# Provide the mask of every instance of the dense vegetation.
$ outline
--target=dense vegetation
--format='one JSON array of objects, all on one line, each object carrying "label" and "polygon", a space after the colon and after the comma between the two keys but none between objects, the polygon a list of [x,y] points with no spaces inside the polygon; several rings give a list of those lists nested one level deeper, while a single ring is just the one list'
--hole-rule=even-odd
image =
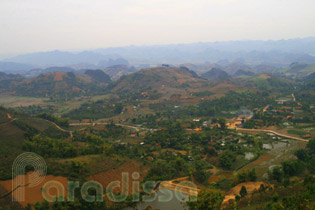
[{"label": "dense vegetation", "polygon": [[[17,111],[0,107],[0,159],[0,179],[10,179],[11,172],[8,166],[18,154],[24,151],[34,152],[47,159],[48,173],[58,176],[64,176],[72,180],[84,180],[100,173],[121,171],[120,166],[135,162],[139,165],[144,181],[157,181],[170,180],[183,177],[195,182],[201,189],[197,202],[192,200],[186,204],[192,209],[280,209],[314,209],[315,142],[314,138],[314,98],[309,96],[313,91],[312,79],[293,80],[294,76],[285,79],[265,74],[242,77],[225,81],[233,91],[226,90],[219,94],[211,89],[219,85],[210,83],[184,68],[156,68],[156,72],[151,70],[144,70],[136,74],[125,76],[109,85],[107,90],[92,85],[73,94],[66,92],[57,92],[61,97],[66,98],[111,92],[107,95],[87,98],[82,103],[83,97],[69,102],[76,104],[78,108],[57,112],[55,108],[61,105],[54,99],[56,92],[47,93],[48,83],[31,82],[31,90],[41,85],[45,88],[39,96],[52,96],[47,105],[36,105],[16,108]],[[89,203],[79,198],[74,202],[38,203],[26,209],[121,209],[135,204],[131,201],[107,206],[105,202],[97,203]],[[237,128],[260,129],[276,129],[293,136],[310,140],[305,148],[303,142],[298,144],[286,138],[277,136],[272,133],[247,131]],[[241,184],[245,184],[235,194],[235,200],[222,205],[224,197],[218,190],[227,192]],[[245,183],[263,181],[261,188],[252,193]],[[65,79],[70,81],[69,86],[74,86],[78,78],[75,74],[65,74]],[[265,167],[255,168],[258,161],[264,161]],[[89,72],[96,81],[100,72]],[[108,77],[101,77],[102,82],[108,83]],[[272,147],[287,145],[277,151]],[[13,148],[15,154],[9,154]],[[279,160],[267,160],[271,157]],[[274,151],[278,156],[270,154]],[[270,145],[271,149],[264,147]]]},{"label": "dense vegetation", "polygon": [[112,117],[121,113],[123,109],[123,105],[120,103],[110,103],[100,100],[93,103],[86,103],[81,105],[80,108],[74,110],[64,115],[64,117],[68,117],[72,119],[80,120],[87,119],[91,119],[95,120],[96,119]]}]

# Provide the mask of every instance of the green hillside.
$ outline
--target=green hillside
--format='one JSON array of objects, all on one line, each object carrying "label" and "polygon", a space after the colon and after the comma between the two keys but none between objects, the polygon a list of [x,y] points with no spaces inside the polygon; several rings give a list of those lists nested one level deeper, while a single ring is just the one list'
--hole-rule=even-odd
[{"label": "green hillside", "polygon": [[156,90],[161,91],[166,90],[170,88],[180,90],[186,87],[192,87],[192,88],[200,86],[207,81],[201,78],[194,72],[184,67],[180,68],[157,68],[145,69],[135,73],[123,76],[115,82],[111,84],[111,90],[115,92],[121,92],[128,91],[139,92],[151,90]]},{"label": "green hillside", "polygon": [[7,179],[11,178],[12,164],[15,158],[23,152],[23,146],[25,135],[26,133],[34,135],[41,132],[44,136],[61,136],[65,134],[56,128],[52,123],[46,120],[38,118],[31,117],[2,107],[0,107],[0,179]]},{"label": "green hillside", "polygon": [[261,74],[259,75],[248,79],[249,84],[253,85],[256,88],[260,90],[276,91],[280,91],[281,89],[285,89],[286,91],[290,91],[293,87],[293,82],[290,81],[286,79],[279,77],[273,76],[266,74]]},{"label": "green hillside", "polygon": [[286,76],[294,78],[298,78],[305,77],[314,72],[315,72],[315,66],[314,64],[302,63],[294,63],[289,66],[275,73],[280,73]]},{"label": "green hillside", "polygon": [[109,79],[108,75],[102,72],[101,73],[102,79],[99,75],[97,71],[88,71],[88,74],[78,74],[71,72],[55,72],[43,74],[35,78],[31,79],[26,79],[12,83],[8,86],[2,89],[2,91],[6,91],[17,95],[37,97],[69,98],[77,96],[88,95],[96,95],[104,92],[104,87]]}]

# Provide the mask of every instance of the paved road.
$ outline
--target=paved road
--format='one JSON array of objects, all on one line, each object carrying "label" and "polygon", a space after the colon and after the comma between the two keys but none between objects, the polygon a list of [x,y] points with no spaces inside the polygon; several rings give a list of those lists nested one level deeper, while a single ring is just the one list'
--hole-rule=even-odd
[{"label": "paved road", "polygon": [[[309,142],[309,140],[297,137],[287,135],[276,132],[271,130],[261,129],[252,129],[240,128],[236,128],[236,130],[242,131],[246,131],[261,132],[272,133],[278,136],[280,136],[286,138],[302,141],[307,142]],[[101,125],[105,125],[109,123],[71,123],[70,126],[90,126]],[[119,126],[126,127],[136,129],[140,129],[145,130],[156,131],[160,129],[151,129],[140,127],[139,127],[128,125],[117,123],[119,124],[115,124]],[[188,130],[195,130],[193,129],[185,129]]]},{"label": "paved road", "polygon": [[309,142],[309,140],[304,139],[297,137],[287,135],[276,132],[271,130],[261,129],[252,129],[240,128],[236,128],[236,130],[241,131],[245,131],[260,132],[272,133],[278,136],[284,137],[285,138],[292,139],[300,141]]},{"label": "paved road", "polygon": [[[102,125],[106,125],[110,123],[72,123],[68,125],[73,126],[89,126]],[[158,129],[152,129],[140,127],[129,125],[127,125],[118,123],[114,125],[130,128],[137,129],[147,130],[154,131],[160,130]]]}]

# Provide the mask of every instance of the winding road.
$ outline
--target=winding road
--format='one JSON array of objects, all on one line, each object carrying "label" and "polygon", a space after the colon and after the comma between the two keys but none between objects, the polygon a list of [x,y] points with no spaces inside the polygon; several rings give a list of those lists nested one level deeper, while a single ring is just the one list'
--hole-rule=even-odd
[{"label": "winding road", "polygon": [[[178,178],[168,181],[164,181],[161,183],[161,187],[164,188],[181,192],[185,194],[196,196],[197,196],[199,191],[201,190],[196,187],[193,187],[187,186],[180,184],[174,183],[177,182],[184,182],[186,181],[191,177],[187,176],[185,177]],[[217,174],[218,170],[214,165],[210,165],[213,167],[205,172],[211,172],[212,174],[212,176],[216,174]]]}]

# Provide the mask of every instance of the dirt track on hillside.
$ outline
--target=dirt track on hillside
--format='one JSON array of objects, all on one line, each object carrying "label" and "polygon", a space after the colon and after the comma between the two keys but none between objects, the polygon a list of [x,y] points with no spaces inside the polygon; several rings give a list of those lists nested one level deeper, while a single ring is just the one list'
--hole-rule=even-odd
[{"label": "dirt track on hillside", "polygon": [[248,194],[252,194],[255,190],[259,190],[259,189],[262,183],[263,184],[266,186],[270,186],[273,187],[273,185],[263,182],[244,182],[246,183],[241,183],[232,188],[230,191],[226,193],[225,198],[223,202],[223,204],[227,203],[230,199],[235,199],[235,195],[239,195],[240,191],[243,185],[244,187],[245,185]]}]

